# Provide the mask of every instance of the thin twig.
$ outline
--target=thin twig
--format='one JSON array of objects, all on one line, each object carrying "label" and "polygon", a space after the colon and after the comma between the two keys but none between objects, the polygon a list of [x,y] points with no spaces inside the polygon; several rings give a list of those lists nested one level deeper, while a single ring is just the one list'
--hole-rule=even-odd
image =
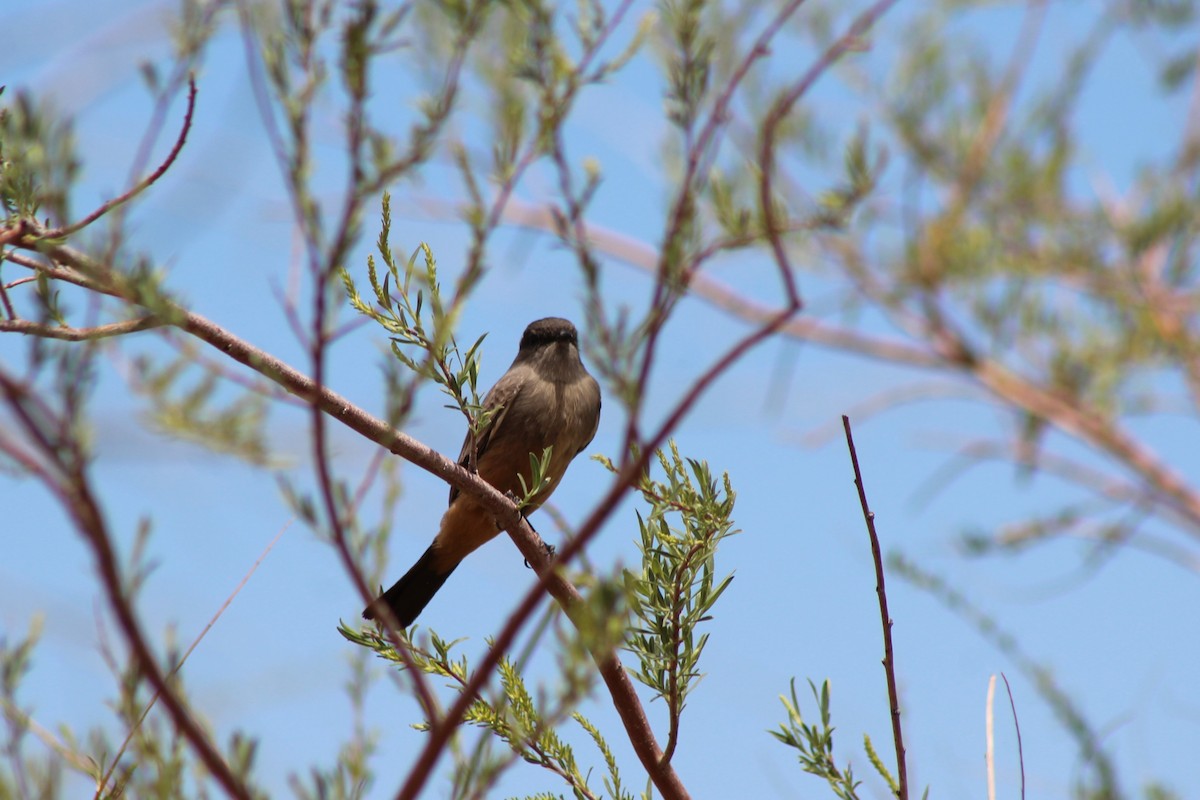
[{"label": "thin twig", "polygon": [[[14,320],[18,318],[7,291],[11,286],[15,286],[21,281],[26,281],[31,279],[27,277],[8,285],[0,281],[0,306],[3,307],[5,315],[8,320]],[[0,251],[0,264],[5,260],[5,254]]]},{"label": "thin twig", "polygon": [[52,437],[46,426],[53,424],[54,434],[69,429],[55,414],[28,391],[26,386],[0,368],[0,386],[14,417],[53,468],[37,472],[50,492],[56,496],[70,515],[81,535],[91,547],[108,601],[134,659],[150,685],[160,697],[179,734],[190,744],[209,773],[229,796],[242,800],[250,800],[250,791],[232,770],[201,727],[191,716],[183,701],[169,685],[148,643],[123,586],[120,569],[104,517],[92,493],[85,462],[75,440]]},{"label": "thin twig", "polygon": [[0,332],[12,332],[44,338],[72,341],[92,340],[123,335],[164,326],[166,322],[154,316],[146,316],[135,319],[111,323],[92,327],[79,328],[51,325],[25,320],[0,320]]},{"label": "thin twig", "polygon": [[1021,648],[1017,635],[1001,626],[998,621],[978,608],[960,591],[950,585],[943,579],[900,555],[893,555],[889,558],[893,571],[916,587],[925,591],[962,619],[1020,669],[1045,701],[1059,722],[1074,740],[1084,761],[1092,768],[1099,785],[1111,787],[1116,785],[1116,769],[1111,757],[1102,747],[1100,733],[1096,731],[1072,699],[1055,680],[1053,671],[1045,665],[1035,661]]},{"label": "thin twig", "polygon": [[670,599],[672,611],[670,627],[672,634],[671,642],[670,679],[666,697],[668,708],[668,728],[667,743],[662,757],[664,761],[671,761],[678,743],[682,708],[679,686],[679,671],[680,651],[684,645],[683,636],[684,630],[680,620],[683,612],[684,576],[689,574],[692,559],[699,553],[702,546],[698,543],[691,547],[679,568],[672,586]]},{"label": "thin twig", "polygon": [[94,778],[96,765],[92,759],[72,750],[52,732],[41,725],[31,716],[7,698],[0,695],[0,706],[5,717],[11,722],[33,733],[48,748],[52,750],[70,766],[90,778]]},{"label": "thin twig", "polygon": [[987,687],[985,707],[985,756],[987,791],[987,800],[995,800],[995,762],[994,719],[994,702],[996,678],[994,673],[989,679]]},{"label": "thin twig", "polygon": [[[896,362],[926,368],[941,366],[942,362],[935,352],[895,339],[885,339],[830,325],[812,317],[805,316],[791,319],[778,331],[787,337],[850,351],[862,356],[887,362]],[[689,279],[689,292],[721,310],[752,323],[761,323],[775,313],[775,309],[737,293],[729,286],[701,271],[695,271]],[[660,255],[654,247],[591,222],[582,222],[588,244],[617,261],[647,273],[654,273]],[[514,201],[510,202],[505,214],[506,221],[515,227],[557,234],[553,215],[547,207]],[[437,205],[431,200],[421,206],[426,210]]]},{"label": "thin twig", "polygon": [[[770,44],[805,0],[792,0],[781,8],[761,32],[732,73],[715,102],[697,138],[689,143],[684,173],[678,183],[678,190],[668,212],[668,222],[662,239],[664,243],[680,243],[689,210],[696,201],[704,163],[712,156],[717,135],[730,116],[729,107],[737,91],[754,64],[770,52]],[[668,247],[660,249],[654,269],[655,283],[651,296],[635,390],[630,393],[633,400],[628,416],[622,449],[622,461],[627,460],[631,447],[638,444],[640,437],[638,427],[641,414],[641,400],[645,395],[661,332],[667,317],[665,313],[670,269]],[[690,264],[683,272],[690,278],[697,270]],[[789,293],[789,299],[796,296],[794,291]]]},{"label": "thin twig", "polygon": [[1017,742],[1020,773],[1021,788],[1020,795],[1021,800],[1025,800],[1026,792],[1026,783],[1023,754],[1023,750],[1021,733],[1019,721],[1015,706],[1015,702],[1010,685],[1005,674],[1001,672],[1001,677],[1005,684],[1012,713]]},{"label": "thin twig", "polygon": [[787,226],[779,220],[772,186],[775,172],[775,151],[778,129],[800,99],[851,47],[857,46],[862,36],[866,34],[878,19],[899,0],[879,0],[856,17],[844,34],[825,50],[820,58],[774,103],[763,124],[758,168],[761,175],[759,183],[759,204],[770,246],[777,265],[794,292],[794,275],[781,238]]},{"label": "thin twig", "polygon": [[892,620],[888,610],[882,554],[875,526],[875,515],[869,508],[848,415],[842,415],[843,424],[861,506],[870,540],[876,576],[876,590],[879,604],[885,653],[883,661],[887,682],[893,737],[897,762],[898,782],[897,798],[907,800],[908,792],[906,758],[900,715],[900,709],[896,682],[892,635]]},{"label": "thin twig", "polygon": [[120,196],[104,203],[82,219],[74,223],[46,231],[44,236],[53,239],[61,239],[82,230],[113,210],[133,199],[160,179],[171,167],[182,150],[193,122],[197,89],[194,74],[188,74],[188,93],[186,111],[181,129],[169,154],[159,167]]},{"label": "thin twig", "polygon": [[[211,629],[245,585],[290,525],[290,521],[282,526],[277,534],[269,543],[235,588],[196,637],[177,663],[166,676],[169,681],[181,668],[201,641]],[[95,800],[105,797],[104,790],[113,773],[117,768],[122,756],[133,737],[159,698],[159,692],[155,691],[113,757],[109,770],[104,774],[99,783],[95,795]],[[132,769],[126,775],[126,781],[132,773]],[[114,792],[111,796],[117,796],[120,792]]]}]

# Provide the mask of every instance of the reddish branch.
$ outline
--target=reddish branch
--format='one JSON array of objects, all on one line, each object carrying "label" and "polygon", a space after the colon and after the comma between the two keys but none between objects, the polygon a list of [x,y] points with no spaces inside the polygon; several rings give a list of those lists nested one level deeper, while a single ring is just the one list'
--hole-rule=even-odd
[{"label": "reddish branch", "polygon": [[[684,173],[679,183],[679,189],[668,213],[668,221],[662,241],[678,243],[682,241],[684,227],[700,193],[703,165],[713,157],[718,133],[728,120],[733,97],[754,64],[769,53],[771,43],[804,0],[790,0],[768,23],[734,70],[718,97],[694,141],[689,138]],[[672,283],[668,247],[657,253],[655,268],[655,284],[650,302],[643,351],[634,391],[622,449],[622,464],[626,461],[631,447],[639,441],[640,399],[645,396],[651,368],[654,362],[659,335],[666,320],[670,287]],[[694,263],[679,271],[684,284],[694,278],[698,264]],[[784,274],[790,298],[796,295],[791,274]],[[770,148],[774,148],[774,136],[770,140]],[[780,263],[784,273],[789,271]]]},{"label": "reddish branch", "polygon": [[[885,339],[830,325],[810,317],[794,317],[780,327],[779,332],[790,337],[851,351],[863,356],[893,363],[897,362],[922,367],[933,367],[941,364],[939,357],[928,349],[912,345],[898,339]],[[702,298],[716,307],[748,322],[760,324],[772,316],[777,309],[738,294],[729,286],[703,272],[695,272],[690,279],[689,293]],[[658,260],[657,250],[648,244],[594,224],[583,222],[583,236],[588,245],[615,259],[646,272],[653,272]],[[548,208],[513,201],[506,211],[506,220],[513,226],[550,233],[557,232],[553,213]]]},{"label": "reddish branch", "polygon": [[150,315],[131,320],[84,328],[49,325],[25,320],[0,320],[0,332],[13,332],[45,338],[73,341],[92,340],[123,335],[163,326],[163,321]]},{"label": "reddish branch", "polygon": [[136,197],[159,180],[171,167],[182,150],[193,122],[197,89],[193,75],[189,75],[187,103],[184,119],[179,133],[169,154],[156,170],[149,174],[123,194],[101,205],[85,217],[71,224],[48,230],[41,235],[49,239],[62,239],[85,228],[110,212]]},{"label": "reddish branch", "polygon": [[883,564],[880,545],[875,526],[875,515],[869,508],[853,438],[849,418],[843,414],[842,419],[859,497],[870,541],[876,577],[876,589],[881,619],[885,654],[883,664],[885,670],[889,700],[891,721],[897,765],[898,781],[896,795],[899,800],[908,800],[908,791],[906,756],[901,725],[898,692],[896,683],[892,636],[893,622],[888,609]]},{"label": "reddish branch", "polygon": [[162,702],[178,731],[191,745],[206,768],[230,797],[249,800],[250,792],[241,780],[236,776],[169,684],[146,640],[126,593],[117,559],[103,515],[92,494],[84,455],[69,434],[55,436],[55,431],[68,431],[70,426],[29,392],[23,384],[0,369],[0,388],[14,416],[45,460],[46,467],[27,460],[22,462],[60,501],[91,548],[109,603],[137,664]]},{"label": "reddish branch", "polygon": [[775,153],[778,128],[791,112],[796,104],[818,80],[851,48],[859,45],[861,39],[881,16],[899,0],[879,0],[856,18],[847,31],[825,50],[821,57],[774,103],[764,122],[759,157],[759,167],[762,177],[759,183],[759,201],[767,240],[776,261],[790,282],[792,271],[785,251],[782,236],[786,228],[778,218],[774,193],[772,189],[775,172]]}]

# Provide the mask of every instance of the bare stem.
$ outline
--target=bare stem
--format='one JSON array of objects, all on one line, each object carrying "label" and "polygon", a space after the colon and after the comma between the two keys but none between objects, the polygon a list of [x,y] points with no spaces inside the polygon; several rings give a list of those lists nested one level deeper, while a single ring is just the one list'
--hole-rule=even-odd
[{"label": "bare stem", "polygon": [[111,323],[92,327],[79,328],[51,325],[25,320],[0,320],[0,332],[13,332],[45,338],[69,341],[83,341],[118,336],[160,327],[165,324],[162,320],[152,316],[146,316],[131,320]]},{"label": "bare stem", "polygon": [[136,197],[160,179],[171,167],[182,150],[192,125],[197,92],[194,75],[189,75],[187,104],[184,119],[179,133],[171,150],[166,158],[155,170],[133,186],[123,194],[102,204],[86,216],[74,223],[47,231],[45,237],[55,239],[64,238],[87,227],[105,215]]},{"label": "bare stem", "polygon": [[192,747],[208,771],[230,797],[249,800],[250,792],[241,779],[234,775],[226,761],[170,685],[146,639],[126,591],[106,521],[92,493],[84,456],[62,420],[28,391],[27,386],[0,369],[0,389],[14,417],[41,453],[47,465],[34,471],[69,513],[81,535],[92,550],[107,598],[124,637],[140,670],[163,704],[177,731]]},{"label": "bare stem", "polygon": [[861,506],[870,540],[876,576],[876,590],[879,603],[885,653],[883,663],[887,682],[893,738],[897,762],[898,786],[896,795],[899,800],[908,800],[908,791],[906,757],[901,724],[899,702],[895,674],[895,666],[891,631],[893,623],[888,610],[883,564],[880,545],[875,526],[875,515],[869,508],[848,415],[843,415],[842,419]]}]

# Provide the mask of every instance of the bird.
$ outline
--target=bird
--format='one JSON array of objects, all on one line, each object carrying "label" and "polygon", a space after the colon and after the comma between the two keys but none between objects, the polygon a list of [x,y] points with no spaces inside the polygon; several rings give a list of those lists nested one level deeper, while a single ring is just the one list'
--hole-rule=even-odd
[{"label": "bird", "polygon": [[[602,402],[599,385],[581,362],[576,328],[568,319],[549,317],[531,322],[524,330],[516,356],[510,367],[483,398],[485,425],[473,439],[469,430],[457,463],[468,468],[474,461],[478,475],[500,492],[522,496],[521,478],[527,487],[532,485],[531,454],[541,459],[546,448],[552,448],[544,484],[524,510],[527,515],[542,505],[557,487],[571,461],[593,440],[598,427]],[[500,533],[493,514],[472,497],[451,486],[448,508],[441,520],[438,531],[428,549],[399,580],[364,609],[362,617],[409,627],[465,557]]]}]

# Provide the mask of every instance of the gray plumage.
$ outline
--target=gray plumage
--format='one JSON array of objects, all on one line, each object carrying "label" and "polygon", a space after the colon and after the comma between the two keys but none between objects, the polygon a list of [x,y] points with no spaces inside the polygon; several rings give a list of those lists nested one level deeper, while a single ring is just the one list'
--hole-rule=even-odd
[{"label": "gray plumage", "polygon": [[[546,318],[533,322],[524,331],[517,356],[510,367],[484,398],[485,410],[497,409],[475,442],[477,473],[500,492],[522,495],[520,475],[531,486],[530,453],[540,458],[546,447],[552,447],[546,485],[526,511],[532,513],[555,491],[572,459],[590,443],[598,427],[601,404],[599,386],[583,365],[579,355],[576,329],[570,321],[559,318]],[[402,578],[362,612],[365,619],[377,619],[387,607],[401,628],[411,624],[464,557],[500,533],[492,516],[473,499],[452,486],[447,509],[431,546]],[[472,442],[468,432],[458,462],[465,466],[470,465]]]}]

